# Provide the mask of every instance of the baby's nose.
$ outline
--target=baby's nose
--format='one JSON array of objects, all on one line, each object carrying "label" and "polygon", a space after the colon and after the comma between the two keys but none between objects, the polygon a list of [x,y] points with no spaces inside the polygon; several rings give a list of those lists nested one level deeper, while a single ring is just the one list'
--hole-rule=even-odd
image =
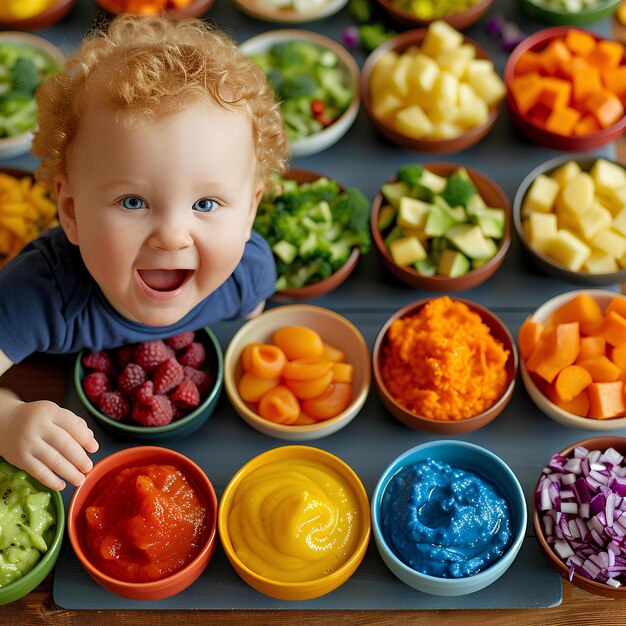
[{"label": "baby's nose", "polygon": [[193,244],[193,238],[189,227],[184,219],[170,219],[160,220],[153,230],[148,240],[148,244],[155,249],[170,250],[177,250],[189,247]]}]

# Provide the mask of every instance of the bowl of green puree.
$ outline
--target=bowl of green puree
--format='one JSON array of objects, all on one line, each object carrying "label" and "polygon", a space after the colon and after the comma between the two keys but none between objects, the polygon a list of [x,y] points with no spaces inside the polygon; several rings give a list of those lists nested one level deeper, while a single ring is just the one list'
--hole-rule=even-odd
[{"label": "bowl of green puree", "polygon": [[51,571],[60,553],[65,525],[65,511],[60,493],[48,489],[28,474],[0,458],[0,606],[19,599],[37,587]]}]

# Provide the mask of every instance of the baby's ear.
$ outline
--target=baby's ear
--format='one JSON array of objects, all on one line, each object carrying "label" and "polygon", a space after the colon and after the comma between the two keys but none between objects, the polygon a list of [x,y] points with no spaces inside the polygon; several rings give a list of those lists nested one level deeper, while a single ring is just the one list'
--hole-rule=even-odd
[{"label": "baby's ear", "polygon": [[58,213],[59,221],[69,241],[74,245],[78,245],[78,240],[74,200],[70,183],[67,175],[58,175],[55,179]]}]

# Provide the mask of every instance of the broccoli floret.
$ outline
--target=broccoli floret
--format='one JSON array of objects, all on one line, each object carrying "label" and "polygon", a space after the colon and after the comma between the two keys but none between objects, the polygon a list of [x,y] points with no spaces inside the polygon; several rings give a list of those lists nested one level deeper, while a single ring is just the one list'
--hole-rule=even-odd
[{"label": "broccoli floret", "polygon": [[339,188],[336,183],[327,179],[319,179],[323,182],[316,181],[315,183],[304,183],[296,190],[284,193],[276,199],[277,208],[293,214],[299,214],[304,210],[325,201],[326,203],[331,201],[339,194]]},{"label": "broccoli floret", "polygon": [[354,234],[346,233],[339,239],[329,245],[330,251],[330,256],[329,261],[334,271],[338,270],[340,268],[346,263],[354,248],[357,247],[360,249],[364,242],[364,238],[363,233]]},{"label": "broccoli floret", "polygon": [[296,43],[292,41],[285,41],[283,42],[278,42],[271,47],[270,53],[279,67],[284,68],[292,67],[296,65],[300,65],[304,60],[300,52]]},{"label": "broccoli floret", "polygon": [[336,106],[343,110],[348,107],[352,99],[353,94],[351,89],[344,84],[341,74],[335,67],[327,67],[317,66],[316,71],[319,82],[326,91]]},{"label": "broccoli floret", "polygon": [[281,98],[285,99],[308,98],[313,98],[317,91],[317,83],[313,77],[305,74],[301,74],[284,80],[282,87],[279,93]]},{"label": "broccoli floret", "polygon": [[451,207],[458,206],[466,207],[467,203],[471,197],[478,193],[473,183],[468,180],[461,174],[457,170],[450,175],[441,196]]},{"label": "broccoli floret", "polygon": [[300,217],[286,212],[280,212],[276,214],[274,222],[274,233],[277,241],[283,239],[298,247],[304,240],[308,233],[300,224]]},{"label": "broccoli floret", "polygon": [[419,164],[409,164],[400,168],[397,175],[398,179],[406,183],[411,187],[419,185],[423,172],[423,167]]},{"label": "broccoli floret", "polygon": [[[285,275],[287,288],[298,288],[310,283],[325,279],[333,273],[333,268],[329,262],[321,259],[317,259],[309,263],[301,264],[297,267],[293,267],[291,271]],[[283,284],[282,277],[279,273],[278,284]]]},{"label": "broccoli floret", "polygon": [[338,197],[331,205],[331,210],[335,221],[343,225],[344,229],[344,234],[340,237],[340,241],[348,235],[355,237],[359,242],[353,245],[358,245],[362,253],[368,252],[371,245],[370,222],[371,206],[369,201],[358,188],[349,188]]},{"label": "broccoli floret", "polygon": [[40,84],[42,79],[40,72],[31,60],[23,57],[19,57],[11,69],[11,77],[14,91],[22,92],[31,96]]}]

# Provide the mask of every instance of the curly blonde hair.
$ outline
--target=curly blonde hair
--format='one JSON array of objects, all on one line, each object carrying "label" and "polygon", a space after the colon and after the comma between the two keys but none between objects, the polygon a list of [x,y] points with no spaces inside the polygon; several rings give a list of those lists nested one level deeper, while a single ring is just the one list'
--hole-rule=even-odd
[{"label": "curly blonde hair", "polygon": [[251,121],[254,145],[260,177],[265,178],[272,172],[284,172],[288,156],[287,138],[274,94],[262,70],[239,51],[235,42],[215,28],[197,19],[173,21],[165,17],[142,17],[122,15],[112,21],[107,31],[98,31],[87,37],[80,47],[67,61],[61,71],[51,77],[39,88],[36,96],[39,110],[38,127],[33,143],[33,154],[42,160],[36,176],[53,191],[55,176],[66,173],[68,147],[78,130],[82,111],[87,98],[95,98],[115,110],[152,120],[168,112],[174,113],[204,97],[227,109],[243,111]]}]

